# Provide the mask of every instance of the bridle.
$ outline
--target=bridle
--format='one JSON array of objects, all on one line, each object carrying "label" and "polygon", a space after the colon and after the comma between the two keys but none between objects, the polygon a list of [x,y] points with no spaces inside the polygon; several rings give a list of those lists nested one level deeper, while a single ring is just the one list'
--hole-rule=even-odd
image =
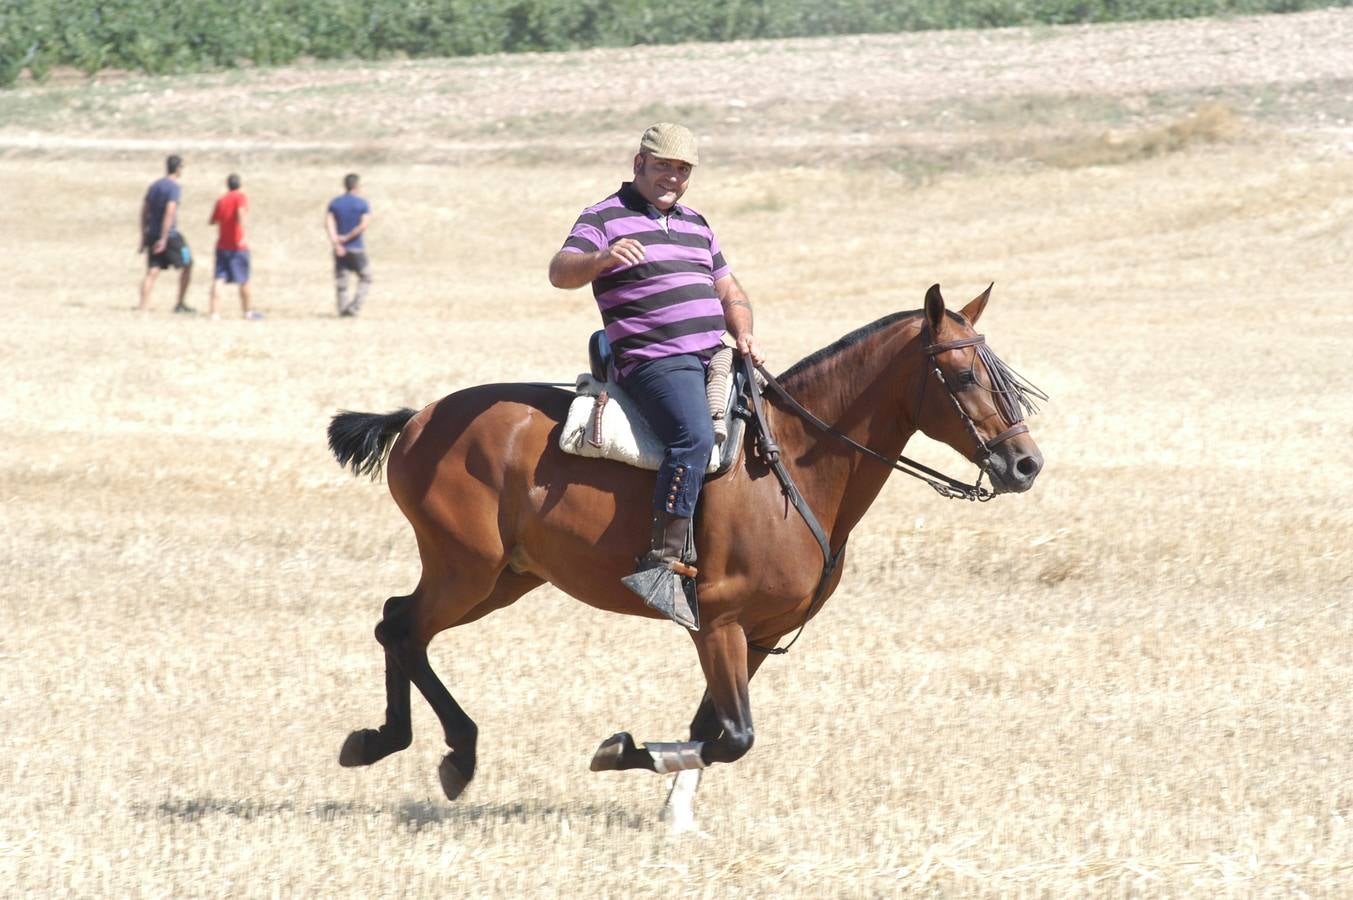
[{"label": "bridle", "polygon": [[[994,381],[998,380],[997,372],[1007,367],[987,351],[984,334],[936,343],[927,342],[931,334],[928,323],[921,334],[929,369],[944,386],[949,399],[967,430],[978,446],[980,455],[978,484],[996,445],[1008,439],[1029,432],[1018,403],[1001,404],[1003,417],[1014,420],[1015,424],[988,440],[981,436],[972,417],[965,410],[935,360],[939,354],[972,346],[979,347],[975,357],[983,359]],[[923,379],[914,422],[919,423],[928,379]],[[995,387],[989,388],[974,380],[973,385],[990,393],[1004,395],[1006,391]],[[989,500],[994,494],[967,499]]]},{"label": "bridle", "polygon": [[[973,484],[967,484],[900,454],[894,459],[877,452],[823,421],[804,407],[760,364],[755,367],[768,387],[782,399],[794,413],[824,433],[848,445],[853,449],[894,469],[924,481],[945,498],[985,502],[996,496],[996,492],[980,485],[992,450],[998,443],[1029,431],[1021,418],[1014,425],[989,440],[982,438],[974,421],[963,408],[935,361],[935,357],[942,353],[970,346],[983,345],[985,340],[983,335],[937,343],[929,342],[931,334],[928,324],[921,334],[928,370],[939,379],[965,427],[977,444],[982,458],[978,463],[979,475]],[[929,379],[923,376],[920,395],[913,421],[919,423]]]},{"label": "bridle", "polygon": [[[1008,367],[986,347],[984,335],[934,343],[928,322],[921,333],[927,368],[944,385],[946,393],[981,452],[978,477],[971,486],[902,455],[894,459],[877,452],[830,425],[802,406],[765,368],[744,355],[741,359],[751,401],[753,418],[759,428],[760,456],[776,475],[789,502],[796,508],[818,543],[824,559],[822,572],[804,617],[790,643],[783,647],[765,647],[748,640],[749,649],[772,655],[783,655],[795,644],[826,594],[826,587],[845,550],[845,542],[832,552],[827,534],[797,488],[780,458],[780,451],[769,431],[753,369],[763,377],[766,386],[781,398],[794,413],[824,433],[839,440],[860,453],[925,482],[946,498],[985,502],[997,494],[980,484],[995,445],[1029,431],[1023,420],[1023,410],[1037,411],[1029,395],[1046,400],[1047,396]],[[940,354],[971,346],[978,347],[976,355],[987,366],[992,388],[973,382],[997,397],[1001,416],[1015,424],[988,440],[982,437],[972,417],[966,412],[935,360]],[[914,423],[919,424],[929,375],[924,375]]]}]

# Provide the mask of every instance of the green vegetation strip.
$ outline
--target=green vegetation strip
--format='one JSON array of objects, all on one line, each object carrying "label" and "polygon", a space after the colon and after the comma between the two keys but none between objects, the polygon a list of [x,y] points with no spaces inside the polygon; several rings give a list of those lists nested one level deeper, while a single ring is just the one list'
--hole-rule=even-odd
[{"label": "green vegetation strip", "polygon": [[668,0],[202,0],[171,5],[158,0],[0,0],[0,86],[12,86],[25,70],[41,81],[53,66],[70,66],[90,74],[110,68],[158,74],[252,65],[282,65],[304,57],[318,59],[377,59],[395,56],[432,57],[729,40],[1051,24],[1066,24],[1284,12],[1351,4],[1353,0],[905,0],[688,0],[676,6]]}]

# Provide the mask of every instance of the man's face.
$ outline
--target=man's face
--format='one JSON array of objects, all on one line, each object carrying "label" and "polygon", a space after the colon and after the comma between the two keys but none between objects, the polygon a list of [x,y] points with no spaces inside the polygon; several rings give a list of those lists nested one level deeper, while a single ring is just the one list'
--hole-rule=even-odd
[{"label": "man's face", "polygon": [[668,212],[686,192],[693,167],[684,161],[653,156],[645,153],[641,153],[635,156],[633,185],[647,201],[662,212]]}]

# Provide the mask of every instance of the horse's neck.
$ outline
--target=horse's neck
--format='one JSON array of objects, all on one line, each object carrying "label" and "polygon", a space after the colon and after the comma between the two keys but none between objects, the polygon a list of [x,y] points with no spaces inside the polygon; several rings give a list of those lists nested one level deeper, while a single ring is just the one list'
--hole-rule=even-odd
[{"label": "horse's neck", "polygon": [[[785,387],[798,402],[824,422],[888,459],[895,459],[917,428],[912,420],[916,404],[913,390],[918,383],[919,347],[912,347],[917,329],[903,323],[844,350],[793,378]],[[871,460],[835,436],[826,434],[781,405],[775,421],[783,437],[777,434],[787,459],[793,463],[801,491],[838,545],[863,516],[878,495],[892,470],[878,461]]]}]

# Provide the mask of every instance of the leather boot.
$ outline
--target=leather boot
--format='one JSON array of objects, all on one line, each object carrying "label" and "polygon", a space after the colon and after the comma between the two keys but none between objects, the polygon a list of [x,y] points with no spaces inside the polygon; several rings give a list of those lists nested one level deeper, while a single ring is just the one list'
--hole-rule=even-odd
[{"label": "leather boot", "polygon": [[695,597],[696,568],[687,561],[695,559],[691,535],[692,520],[661,511],[653,515],[649,550],[639,558],[635,573],[622,579],[622,584],[643,598],[646,605],[691,630],[699,630],[698,602]]},{"label": "leather boot", "polygon": [[665,567],[685,577],[696,578],[697,571],[692,564],[696,559],[693,543],[690,539],[693,519],[674,516],[664,511],[654,512],[651,525],[650,548],[637,562],[636,573],[659,567]]}]

